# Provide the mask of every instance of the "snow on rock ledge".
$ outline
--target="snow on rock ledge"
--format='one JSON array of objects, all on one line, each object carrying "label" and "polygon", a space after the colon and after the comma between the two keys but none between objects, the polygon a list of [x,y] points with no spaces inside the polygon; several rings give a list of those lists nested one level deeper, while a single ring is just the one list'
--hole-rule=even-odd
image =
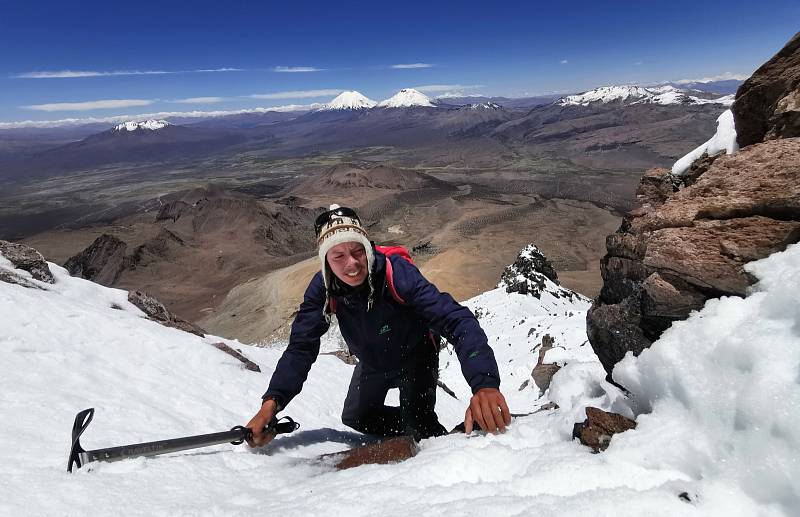
[{"label": "snow on rock ledge", "polygon": [[584,298],[579,294],[560,286],[556,272],[550,261],[546,258],[534,244],[529,244],[519,254],[514,263],[506,267],[501,276],[501,280],[497,287],[504,288],[509,293],[525,294],[540,298],[543,291],[547,291],[555,297],[565,297],[571,300],[575,297]]},{"label": "snow on rock ledge", "polygon": [[722,152],[729,154],[735,153],[738,149],[737,138],[733,114],[730,109],[722,113],[717,120],[718,125],[715,135],[709,140],[678,160],[672,167],[672,174],[678,176],[683,176],[689,169],[694,161],[700,158],[705,154],[709,156],[713,156]]}]

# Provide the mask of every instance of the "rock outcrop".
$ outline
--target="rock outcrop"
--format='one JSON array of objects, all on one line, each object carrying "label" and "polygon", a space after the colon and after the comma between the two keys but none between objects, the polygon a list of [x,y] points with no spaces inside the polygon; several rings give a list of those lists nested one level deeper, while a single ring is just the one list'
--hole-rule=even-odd
[{"label": "rock outcrop", "polygon": [[536,385],[540,390],[540,394],[545,392],[549,387],[553,377],[561,367],[554,363],[544,363],[547,351],[553,348],[555,341],[549,334],[545,334],[542,338],[542,342],[539,351],[537,363],[533,370],[531,375]]},{"label": "rock outcrop", "polygon": [[[751,143],[733,155],[704,156],[694,162],[686,176],[677,178],[664,169],[654,169],[646,173],[637,192],[639,207],[626,215],[618,232],[606,238],[607,254],[600,262],[604,285],[587,316],[587,333],[593,348],[610,377],[613,367],[628,351],[637,355],[652,344],[674,321],[684,319],[694,310],[700,309],[708,299],[724,296],[745,296],[754,279],[744,268],[745,264],[783,250],[790,244],[800,241],[800,138],[779,138],[793,133],[787,111],[777,118],[769,103],[775,104],[800,89],[800,38],[799,34],[774,58],[741,87],[733,110],[739,113],[736,125],[743,124],[741,144]],[[777,131],[778,118],[784,122]]]},{"label": "rock outcrop", "polygon": [[535,245],[529,243],[518,255],[514,263],[506,267],[501,275],[501,280],[497,287],[504,287],[508,293],[516,293],[533,296],[541,300],[542,293],[547,292],[557,298],[565,297],[570,299],[580,295],[560,286],[556,272],[552,264],[538,249]]},{"label": "rock outcrop", "polygon": [[71,275],[83,278],[105,286],[112,286],[124,267],[127,244],[113,235],[103,234],[94,241],[85,249],[67,260],[63,265]]},{"label": "rock outcrop", "polygon": [[12,263],[14,268],[26,271],[30,273],[32,278],[50,284],[54,283],[54,278],[44,257],[36,250],[32,248],[21,244],[0,240],[0,254]]},{"label": "rock outcrop", "polygon": [[732,108],[737,132],[737,140],[740,147],[772,139],[796,137],[800,136],[800,33],[797,33],[776,55],[758,69],[739,88]]}]

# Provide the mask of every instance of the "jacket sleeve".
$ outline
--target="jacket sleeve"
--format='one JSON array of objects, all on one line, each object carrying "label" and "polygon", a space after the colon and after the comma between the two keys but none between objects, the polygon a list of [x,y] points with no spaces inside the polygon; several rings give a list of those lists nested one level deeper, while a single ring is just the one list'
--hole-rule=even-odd
[{"label": "jacket sleeve", "polygon": [[329,325],[324,316],[323,311],[325,300],[325,289],[321,273],[317,272],[304,294],[304,299],[292,324],[289,344],[277,364],[269,385],[268,389],[262,398],[274,397],[281,410],[300,392],[310,370],[318,355],[320,347],[320,337],[327,332]]},{"label": "jacket sleeve", "polygon": [[469,309],[457,303],[450,294],[441,292],[421,274],[415,266],[404,259],[387,257],[387,260],[392,260],[393,277],[396,290],[401,297],[433,330],[446,338],[454,347],[461,366],[461,370],[473,393],[482,388],[499,388],[500,380],[497,364],[492,350],[488,344],[487,338],[477,319]]}]

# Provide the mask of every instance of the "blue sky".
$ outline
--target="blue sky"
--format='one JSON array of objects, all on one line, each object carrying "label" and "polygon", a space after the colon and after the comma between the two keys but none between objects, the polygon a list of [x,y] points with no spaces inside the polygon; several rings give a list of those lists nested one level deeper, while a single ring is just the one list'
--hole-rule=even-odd
[{"label": "blue sky", "polygon": [[379,2],[208,2],[204,1],[50,2],[0,0],[0,122],[104,117],[162,112],[232,110],[329,101],[337,91],[355,89],[375,100],[385,99],[402,87],[419,87],[431,96],[450,92],[512,96],[581,91],[601,85],[747,75],[770,57],[800,28],[800,1],[747,2],[581,2],[446,3],[409,1]]}]

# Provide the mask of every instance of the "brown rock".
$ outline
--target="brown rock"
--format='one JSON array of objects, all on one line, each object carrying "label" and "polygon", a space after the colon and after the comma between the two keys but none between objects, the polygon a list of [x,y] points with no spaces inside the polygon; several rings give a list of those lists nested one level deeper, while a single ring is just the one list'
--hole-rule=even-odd
[{"label": "brown rock", "polygon": [[694,310],[700,309],[707,299],[723,296],[744,296],[755,279],[743,267],[748,263],[785,249],[789,244],[800,241],[800,138],[788,138],[751,145],[736,154],[715,159],[695,182],[675,192],[659,205],[629,213],[617,233],[606,239],[607,254],[600,263],[604,284],[587,317],[587,333],[593,348],[609,374],[617,362],[629,351],[637,355],[659,337],[674,321],[686,318]]},{"label": "brown rock", "polygon": [[164,305],[155,298],[139,291],[129,291],[127,300],[133,304],[145,313],[148,319],[158,322],[165,326],[178,329],[204,337],[206,332],[201,328],[172,314]]},{"label": "brown rock", "polygon": [[659,206],[677,190],[676,177],[671,174],[669,169],[659,168],[653,168],[645,172],[637,189],[636,194],[637,202],[640,208],[646,211]]},{"label": "brown rock", "polygon": [[34,279],[51,284],[54,283],[54,279],[47,263],[42,255],[36,250],[28,246],[3,240],[0,240],[0,254],[12,263],[16,269],[20,269],[29,272]]},{"label": "brown rock", "polygon": [[238,351],[232,348],[224,342],[218,342],[213,344],[211,345],[218,349],[235,358],[244,364],[244,367],[248,370],[256,372],[261,372],[260,367],[255,363],[247,358]]},{"label": "brown rock", "polygon": [[541,394],[548,389],[553,376],[560,370],[560,366],[554,363],[543,363],[546,352],[554,347],[554,340],[549,334],[545,334],[542,338],[542,342],[539,351],[537,363],[533,370],[531,375]]},{"label": "brown rock", "polygon": [[334,460],[336,469],[342,470],[368,464],[384,464],[400,462],[416,455],[419,447],[411,437],[402,436],[387,439],[377,443],[365,445],[344,452],[322,455],[323,460]]},{"label": "brown rock", "polygon": [[783,138],[800,136],[800,111],[797,107],[797,92],[800,87],[800,33],[797,33],[779,52],[752,74],[738,89],[735,102],[732,107],[739,146],[744,147],[769,139]]},{"label": "brown rock", "polygon": [[87,248],[70,258],[65,262],[64,266],[71,275],[86,279],[105,286],[112,286],[123,269],[127,244],[113,235],[103,234],[92,242]]},{"label": "brown rock", "polygon": [[636,422],[621,415],[607,412],[593,407],[586,407],[585,411],[587,418],[583,423],[576,423],[573,429],[573,438],[578,438],[581,443],[592,448],[596,453],[605,450],[608,446],[613,435],[624,432],[628,430],[636,428]]}]

